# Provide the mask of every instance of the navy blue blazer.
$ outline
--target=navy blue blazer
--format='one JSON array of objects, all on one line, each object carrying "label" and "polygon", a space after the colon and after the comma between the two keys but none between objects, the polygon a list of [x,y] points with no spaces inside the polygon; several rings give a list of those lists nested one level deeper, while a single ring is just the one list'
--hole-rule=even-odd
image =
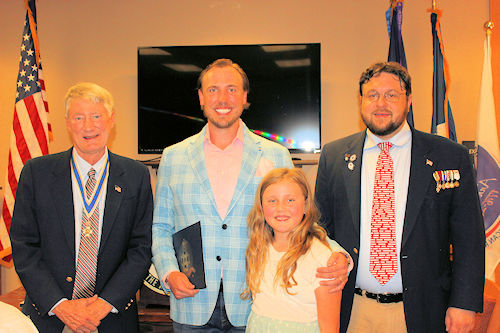
[{"label": "navy blue blazer", "polygon": [[[75,275],[75,230],[73,197],[70,164],[72,148],[64,152],[31,159],[25,165],[21,173],[18,185],[10,233],[15,268],[26,291],[26,299],[22,311],[30,317],[40,332],[61,332],[64,325],[56,316],[49,316],[48,311],[62,298],[71,299]],[[110,314],[101,321],[98,332],[138,332],[138,327],[135,295],[143,280],[151,263],[151,233],[153,205],[149,171],[141,163],[113,154],[109,152],[109,172],[101,238],[98,256],[97,273],[95,293],[110,303],[118,310],[118,314]]]}]

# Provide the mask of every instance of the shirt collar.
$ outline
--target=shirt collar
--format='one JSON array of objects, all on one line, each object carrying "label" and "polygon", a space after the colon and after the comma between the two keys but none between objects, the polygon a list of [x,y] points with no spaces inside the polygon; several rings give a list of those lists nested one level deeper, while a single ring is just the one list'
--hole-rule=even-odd
[{"label": "shirt collar", "polygon": [[108,150],[106,146],[105,148],[105,152],[101,158],[93,165],[92,165],[86,161],[78,154],[77,150],[73,148],[73,152],[74,160],[80,172],[84,172],[86,176],[88,172],[93,167],[97,174],[100,174],[100,172],[104,166],[108,156]]},{"label": "shirt collar", "polygon": [[[235,137],[231,143],[226,149],[236,143],[241,143],[241,145],[244,141],[243,123],[241,119],[239,119],[238,122],[238,128],[237,133]],[[210,130],[208,125],[207,124],[206,129],[204,141],[215,147],[217,147],[211,142],[210,137]]]},{"label": "shirt collar", "polygon": [[392,146],[401,147],[405,145],[410,142],[411,138],[411,130],[409,126],[406,121],[405,121],[403,126],[401,130],[389,140],[383,140],[376,135],[368,129],[366,131],[366,138],[364,146],[364,150],[373,149],[378,143],[385,142],[390,142],[394,145]]}]

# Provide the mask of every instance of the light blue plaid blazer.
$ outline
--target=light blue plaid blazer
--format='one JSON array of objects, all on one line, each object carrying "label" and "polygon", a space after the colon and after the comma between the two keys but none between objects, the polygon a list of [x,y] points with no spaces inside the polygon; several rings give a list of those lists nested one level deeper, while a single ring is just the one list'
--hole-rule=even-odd
[{"label": "light blue plaid blazer", "polygon": [[[253,204],[257,187],[263,177],[256,177],[257,168],[260,160],[264,158],[272,162],[274,167],[293,167],[288,150],[282,146],[254,134],[244,125],[244,145],[241,170],[233,197],[224,221],[219,216],[207,173],[204,158],[204,142],[206,127],[199,133],[165,149],[163,153],[158,172],[158,180],[156,188],[153,224],[153,262],[161,280],[166,273],[173,270],[179,270],[172,243],[172,234],[200,220],[201,226],[204,259],[207,289],[203,289],[194,297],[177,300],[173,295],[170,299],[170,317],[176,322],[192,325],[203,325],[208,322],[216,304],[222,269],[224,282],[224,300],[229,321],[235,326],[245,326],[250,309],[250,302],[241,300],[239,296],[245,286],[245,252],[248,242],[248,236],[246,218]],[[227,229],[222,229],[222,224],[227,224]],[[217,255],[221,257],[221,261],[216,260]]]}]

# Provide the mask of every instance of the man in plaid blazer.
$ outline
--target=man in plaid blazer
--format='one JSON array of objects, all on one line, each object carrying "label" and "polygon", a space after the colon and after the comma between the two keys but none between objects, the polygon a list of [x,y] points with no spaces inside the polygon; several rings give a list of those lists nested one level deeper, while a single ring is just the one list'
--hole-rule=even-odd
[{"label": "man in plaid blazer", "polygon": [[[208,122],[201,132],[165,149],[159,167],[155,203],[153,229],[153,261],[164,288],[170,289],[175,297],[170,298],[170,315],[174,323],[174,332],[187,332],[205,330],[212,332],[244,332],[251,302],[240,300],[240,294],[244,290],[245,277],[245,252],[248,242],[246,217],[253,204],[256,190],[261,179],[271,169],[277,167],[293,167],[288,150],[282,146],[253,134],[240,119],[243,109],[247,107],[248,78],[240,66],[227,59],[219,59],[207,67],[200,75],[198,82],[200,103]],[[172,244],[172,234],[200,220],[206,283],[206,289],[196,289],[179,269]]]}]

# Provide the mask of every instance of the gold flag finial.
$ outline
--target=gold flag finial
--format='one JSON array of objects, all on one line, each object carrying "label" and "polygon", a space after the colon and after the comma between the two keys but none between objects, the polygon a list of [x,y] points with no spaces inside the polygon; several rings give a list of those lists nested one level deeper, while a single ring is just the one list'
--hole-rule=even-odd
[{"label": "gold flag finial", "polygon": [[484,28],[486,31],[490,31],[494,28],[494,24],[493,21],[490,20],[490,21],[485,22],[484,27]]}]

